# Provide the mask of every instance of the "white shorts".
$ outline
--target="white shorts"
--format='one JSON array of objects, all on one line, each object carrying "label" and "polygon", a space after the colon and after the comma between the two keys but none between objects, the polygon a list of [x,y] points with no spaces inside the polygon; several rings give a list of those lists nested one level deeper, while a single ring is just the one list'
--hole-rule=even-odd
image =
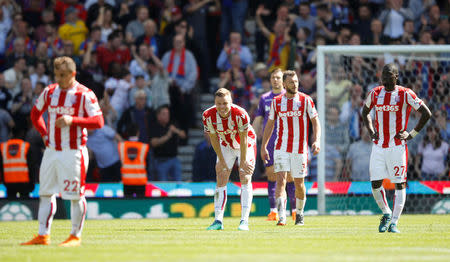
[{"label": "white shorts", "polygon": [[87,148],[83,146],[81,149],[75,150],[64,150],[60,151],[50,148],[45,149],[40,169],[40,184],[39,195],[47,196],[60,193],[63,199],[75,200],[80,199],[80,197],[84,195],[86,174],[89,160]]},{"label": "white shorts", "polygon": [[[225,161],[227,166],[231,171],[232,168],[237,157],[239,164],[240,160],[240,149],[234,149],[230,147],[221,145],[220,143],[221,150]],[[253,167],[254,169],[256,162],[256,154],[257,150],[256,146],[256,142],[254,142],[250,141],[251,145],[251,146],[247,148],[247,160]],[[217,162],[219,161],[217,157]]]},{"label": "white shorts", "polygon": [[307,154],[289,153],[278,150],[274,150],[274,172],[291,172],[292,178],[303,178],[307,176],[307,163],[308,159]]},{"label": "white shorts", "polygon": [[407,175],[407,145],[401,145],[387,148],[383,148],[375,145],[373,145],[371,154],[370,159],[370,168],[369,166],[370,179],[371,181],[382,180],[386,178],[390,179],[391,183],[401,183],[406,181]]}]

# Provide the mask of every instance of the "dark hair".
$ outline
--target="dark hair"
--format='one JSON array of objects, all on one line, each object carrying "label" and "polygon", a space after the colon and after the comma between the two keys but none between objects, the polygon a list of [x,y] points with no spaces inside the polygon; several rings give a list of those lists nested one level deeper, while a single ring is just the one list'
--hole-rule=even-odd
[{"label": "dark hair", "polygon": [[93,26],[91,29],[91,33],[94,31],[101,31],[101,27],[99,26]]},{"label": "dark hair", "polygon": [[296,75],[296,72],[292,70],[287,70],[283,72],[283,81],[284,83],[287,78],[288,77],[292,77]]},{"label": "dark hair", "polygon": [[126,131],[127,135],[130,136],[137,136],[139,132],[139,128],[137,124],[133,123],[131,123],[127,126]]},{"label": "dark hair", "polygon": [[165,104],[160,106],[156,109],[156,115],[157,115],[164,109],[168,109],[170,113],[170,108],[168,104]]},{"label": "dark hair", "polygon": [[[435,124],[431,124],[433,125],[429,125],[426,129],[426,133],[423,139],[423,146],[424,148],[427,144],[431,144],[433,147],[433,149],[436,149],[440,147],[442,143],[442,137],[440,132],[440,128]],[[428,135],[428,131],[434,130],[437,134],[436,135],[435,141],[431,141],[430,137]]]},{"label": "dark hair", "polygon": [[109,41],[111,41],[117,37],[120,37],[122,33],[122,31],[120,30],[114,30],[114,31],[110,33],[107,39]]}]

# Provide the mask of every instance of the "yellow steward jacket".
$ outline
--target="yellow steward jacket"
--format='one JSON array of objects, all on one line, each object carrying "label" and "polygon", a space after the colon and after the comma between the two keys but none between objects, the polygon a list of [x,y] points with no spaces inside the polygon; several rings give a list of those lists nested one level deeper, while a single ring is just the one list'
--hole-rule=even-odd
[{"label": "yellow steward jacket", "polygon": [[28,153],[29,147],[29,143],[24,141],[20,139],[11,139],[5,142],[0,143],[0,147],[3,163],[3,173],[4,183],[29,183],[30,181],[28,167],[26,158]]},{"label": "yellow steward jacket", "polygon": [[122,165],[121,169],[122,181],[123,185],[146,185],[147,181],[146,161],[149,148],[148,144],[140,142],[134,141],[126,141],[118,143],[118,149]]}]

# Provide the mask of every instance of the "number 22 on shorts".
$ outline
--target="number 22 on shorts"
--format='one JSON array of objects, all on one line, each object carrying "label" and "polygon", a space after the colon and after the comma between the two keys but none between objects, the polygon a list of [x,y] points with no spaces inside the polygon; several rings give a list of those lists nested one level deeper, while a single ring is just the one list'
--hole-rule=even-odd
[{"label": "number 22 on shorts", "polygon": [[[64,191],[68,192],[72,191],[70,192],[77,192],[78,182],[79,181],[74,180],[72,181],[68,180],[64,180],[65,188],[64,186]],[[72,186],[72,190],[71,188]]]}]

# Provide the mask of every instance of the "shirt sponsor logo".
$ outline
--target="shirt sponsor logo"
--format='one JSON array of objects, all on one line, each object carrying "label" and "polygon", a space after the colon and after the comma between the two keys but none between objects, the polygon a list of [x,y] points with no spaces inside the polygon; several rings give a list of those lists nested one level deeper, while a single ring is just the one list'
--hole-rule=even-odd
[{"label": "shirt sponsor logo", "polygon": [[280,117],[299,117],[303,114],[302,113],[301,111],[289,111],[285,112],[279,112],[278,115]]},{"label": "shirt sponsor logo", "polygon": [[218,131],[218,133],[225,135],[232,134],[232,135],[237,133],[237,130],[233,130],[230,129],[223,131]]},{"label": "shirt sponsor logo", "polygon": [[72,107],[66,107],[60,106],[54,107],[50,106],[48,109],[49,114],[50,113],[54,113],[64,115],[75,115],[75,109]]},{"label": "shirt sponsor logo", "polygon": [[375,108],[376,111],[393,112],[399,111],[399,106],[397,105],[376,105]]}]

